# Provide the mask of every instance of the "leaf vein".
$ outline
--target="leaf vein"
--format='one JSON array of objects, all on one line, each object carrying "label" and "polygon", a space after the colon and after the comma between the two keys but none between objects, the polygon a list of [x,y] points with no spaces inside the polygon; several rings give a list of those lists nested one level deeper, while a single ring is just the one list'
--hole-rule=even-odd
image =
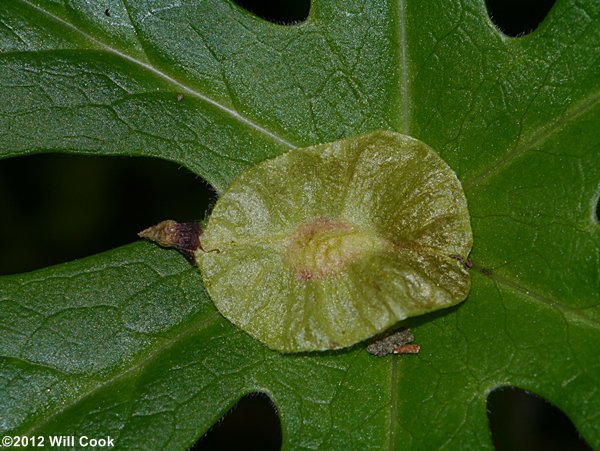
[{"label": "leaf vein", "polygon": [[45,419],[33,425],[25,431],[23,431],[23,435],[33,435],[44,426],[63,413],[77,404],[92,396],[102,389],[119,380],[129,375],[142,370],[170,348],[178,343],[185,337],[208,327],[220,316],[215,309],[207,314],[202,315],[193,323],[178,334],[171,338],[167,339],[152,352],[146,355],[140,362],[133,366],[94,386],[89,390],[83,393],[71,402],[66,404],[62,408],[50,413]]},{"label": "leaf vein", "polygon": [[[509,277],[498,274],[495,272],[487,272],[482,274],[497,284],[507,288],[510,290],[519,294],[524,298],[535,304],[551,308],[558,311],[567,319],[569,324],[577,322],[582,323],[591,328],[596,330],[600,330],[600,323],[589,315],[585,313],[583,309],[568,306],[562,303],[550,296],[541,293],[529,287],[521,282],[516,281]],[[478,264],[474,265],[474,269],[480,270],[488,266]]]},{"label": "leaf vein", "polygon": [[399,37],[401,66],[402,73],[401,78],[401,86],[402,122],[402,133],[409,135],[410,133],[410,99],[409,86],[407,46],[406,25],[406,5],[405,0],[399,0],[399,7],[400,33]]},{"label": "leaf vein", "polygon": [[591,111],[600,104],[600,91],[597,91],[588,98],[570,110],[559,119],[539,129],[526,141],[521,145],[516,146],[503,157],[493,162],[471,178],[463,182],[464,192],[472,191],[493,176],[501,172],[512,163],[528,151],[545,142],[580,117]]},{"label": "leaf vein", "polygon": [[173,85],[182,91],[207,103],[223,112],[239,122],[245,125],[292,149],[297,147],[296,145],[241,114],[239,112],[220,103],[216,100],[188,86],[164,72],[153,66],[134,57],[124,53],[95,38],[81,30],[74,25],[60,17],[55,15],[40,7],[31,3],[27,0],[19,0],[31,8],[46,15],[66,28],[68,28],[78,33],[102,49],[136,65]]},{"label": "leaf vein", "polygon": [[390,414],[388,430],[388,444],[387,448],[391,451],[396,449],[396,426],[398,414],[398,384],[399,380],[398,359],[392,355],[390,365]]}]

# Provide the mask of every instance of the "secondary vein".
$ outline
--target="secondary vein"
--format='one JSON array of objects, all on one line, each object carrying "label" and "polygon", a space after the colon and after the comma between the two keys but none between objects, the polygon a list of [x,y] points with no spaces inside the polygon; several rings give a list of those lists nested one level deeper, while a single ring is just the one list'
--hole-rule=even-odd
[{"label": "secondary vein", "polygon": [[541,144],[550,138],[568,124],[591,110],[600,103],[600,91],[595,93],[589,98],[566,113],[563,117],[556,121],[537,130],[530,138],[522,144],[517,146],[503,157],[489,165],[477,174],[469,179],[463,182],[465,192],[470,191],[479,186],[486,180],[500,172],[527,151]]},{"label": "secondary vein", "polygon": [[[510,278],[496,273],[497,272],[479,271],[486,277],[498,284],[518,293],[527,299],[537,304],[541,304],[552,309],[557,310],[572,322],[577,322],[582,323],[593,329],[600,329],[600,323],[586,314],[580,309],[568,306],[549,296],[542,294],[535,290],[519,282],[515,281]],[[482,269],[483,267],[475,264],[474,269]]]},{"label": "secondary vein", "polygon": [[105,51],[118,56],[134,64],[139,66],[157,76],[170,83],[183,92],[187,94],[202,100],[227,114],[243,124],[252,128],[278,142],[292,149],[297,147],[297,146],[251,120],[241,115],[239,112],[224,105],[202,93],[186,85],[151,65],[124,53],[112,47],[88,34],[71,23],[56,15],[38,6],[31,3],[27,0],[20,0],[31,8],[49,17],[62,25],[76,32]]},{"label": "secondary vein", "polygon": [[175,336],[165,340],[155,351],[148,354],[135,365],[94,386],[89,390],[81,394],[75,399],[68,403],[62,408],[51,413],[40,422],[32,425],[30,428],[22,432],[22,435],[31,436],[36,435],[37,431],[53,419],[87,398],[91,397],[100,390],[121,379],[137,371],[141,371],[148,365],[165,352],[178,343],[185,337],[208,327],[220,316],[217,311],[212,311],[207,314],[200,316],[195,322]]}]

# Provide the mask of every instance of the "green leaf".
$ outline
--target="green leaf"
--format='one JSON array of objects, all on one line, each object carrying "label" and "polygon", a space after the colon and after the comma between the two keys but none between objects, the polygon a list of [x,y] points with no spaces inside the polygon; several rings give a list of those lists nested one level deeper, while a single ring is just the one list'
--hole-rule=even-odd
[{"label": "green leaf", "polygon": [[360,344],[348,351],[284,356],[269,350],[219,316],[204,293],[200,275],[176,253],[141,242],[97,256],[27,274],[0,278],[0,430],[8,434],[113,436],[118,447],[186,448],[245,393],[266,391],[279,409],[285,448],[478,448],[491,446],[486,418],[486,395],[499,385],[513,385],[534,391],[566,411],[591,446],[600,448],[600,365],[596,345],[600,337],[600,227],[593,214],[600,191],[600,67],[597,50],[600,33],[600,4],[592,0],[558,0],[538,30],[521,38],[507,38],[492,26],[482,0],[444,1],[391,0],[378,2],[313,0],[309,20],[294,27],[264,22],[226,0],[195,2],[108,0],[102,3],[49,0],[7,0],[0,3],[0,157],[47,152],[160,157],[184,165],[223,191],[244,168],[288,150],[386,128],[414,136],[435,149],[457,174],[467,194],[474,236],[471,294],[462,305],[409,322],[422,352],[417,356],[371,357]]}]

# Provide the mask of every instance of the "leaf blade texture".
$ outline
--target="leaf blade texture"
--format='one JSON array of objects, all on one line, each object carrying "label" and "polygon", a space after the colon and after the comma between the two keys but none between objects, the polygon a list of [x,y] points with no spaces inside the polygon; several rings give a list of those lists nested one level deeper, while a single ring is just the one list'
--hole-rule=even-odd
[{"label": "leaf blade texture", "polygon": [[566,412],[592,447],[599,447],[600,365],[594,345],[599,339],[599,228],[593,214],[599,193],[600,66],[597,51],[600,5],[593,1],[558,0],[542,24],[530,35],[513,39],[502,35],[490,22],[483,1],[388,1],[366,6],[364,2],[312,1],[310,17],[298,26],[285,27],[260,20],[229,2],[107,1],[98,9],[85,2],[8,0],[0,3],[0,157],[5,158],[44,152],[161,157],[187,167],[222,191],[246,168],[289,150],[384,128],[413,136],[433,147],[457,174],[467,194],[474,236],[472,288],[468,301],[448,314],[430,316],[411,325],[422,352],[419,356],[375,358],[359,348],[337,354],[282,356],[266,349],[219,317],[203,292],[199,275],[178,255],[141,243],[38,272],[0,278],[2,433],[20,434],[114,434],[119,446],[188,447],[245,393],[265,390],[279,408],[285,448],[472,448],[491,447],[486,418],[486,393],[501,385],[515,385],[540,394]]}]

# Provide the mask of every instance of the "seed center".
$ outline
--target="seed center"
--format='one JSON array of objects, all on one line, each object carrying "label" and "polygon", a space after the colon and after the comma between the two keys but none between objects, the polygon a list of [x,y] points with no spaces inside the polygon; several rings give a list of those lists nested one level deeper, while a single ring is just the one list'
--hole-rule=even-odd
[{"label": "seed center", "polygon": [[287,247],[286,256],[286,262],[294,271],[298,279],[302,280],[321,279],[327,276],[334,276],[344,269],[344,267],[368,253],[381,249],[383,243],[381,239],[359,228],[339,219],[334,220],[326,217],[320,217],[311,222],[300,225],[293,235]]}]

